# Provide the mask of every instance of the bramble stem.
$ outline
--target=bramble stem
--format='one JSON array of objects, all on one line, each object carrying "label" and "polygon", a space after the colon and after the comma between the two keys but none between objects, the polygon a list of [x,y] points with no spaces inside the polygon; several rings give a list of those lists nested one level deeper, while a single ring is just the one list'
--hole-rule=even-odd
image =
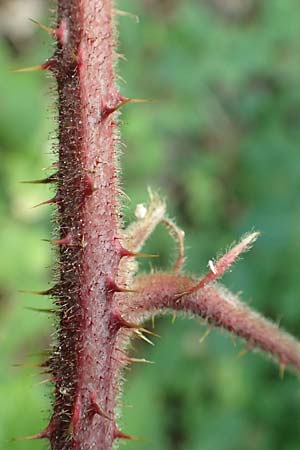
[{"label": "bramble stem", "polygon": [[[50,32],[58,39],[55,55],[39,67],[45,70],[51,70],[56,78],[58,90],[58,155],[57,172],[41,182],[55,182],[58,186],[56,195],[43,204],[56,203],[59,236],[50,241],[59,248],[57,283],[53,288],[36,294],[52,295],[58,310],[57,340],[52,357],[42,365],[51,373],[55,388],[53,414],[47,429],[27,439],[49,438],[53,450],[111,450],[116,439],[134,439],[117,429],[115,414],[120,386],[120,370],[128,363],[142,360],[127,357],[126,345],[133,334],[147,340],[143,333],[153,334],[141,326],[144,319],[153,313],[160,313],[166,310],[184,311],[196,315],[245,339],[250,347],[257,347],[277,358],[282,367],[288,365],[300,370],[300,343],[240,302],[237,297],[213,282],[225,272],[242,252],[246,251],[256,238],[258,233],[249,234],[218,260],[209,262],[210,272],[196,283],[190,278],[180,274],[184,260],[183,232],[165,216],[165,202],[151,192],[148,209],[142,204],[136,211],[136,221],[124,230],[120,219],[119,208],[118,164],[116,118],[119,107],[131,101],[121,96],[115,86],[114,64],[116,59],[113,17],[117,10],[113,10],[113,0],[58,0],[58,27]],[[173,274],[159,273],[136,278],[137,264],[134,258],[146,255],[137,253],[158,223],[164,223],[179,246]]]},{"label": "bramble stem", "polygon": [[135,297],[130,306],[133,313],[132,320],[138,320],[152,314],[159,313],[167,310],[185,312],[203,318],[213,325],[225,329],[246,341],[248,350],[257,348],[277,359],[281,366],[289,366],[299,372],[300,367],[300,343],[289,334],[283,331],[276,325],[251,309],[223,286],[216,283],[212,283],[197,291],[178,298],[177,292],[188,291],[195,284],[191,279],[183,275],[162,273],[140,277],[136,281],[136,288],[141,294]]},{"label": "bramble stem", "polygon": [[[118,239],[117,166],[115,149],[117,138],[113,113],[121,100],[115,86],[113,68],[115,58],[114,49],[115,45],[112,0],[58,0],[58,47],[53,59],[58,88],[59,128],[59,164],[57,202],[60,239],[67,239],[66,245],[60,245],[59,278],[53,294],[60,311],[57,349],[52,358],[51,365],[56,383],[54,413],[51,422],[52,430],[50,439],[53,450],[90,449],[109,450],[116,435],[114,416],[118,387],[113,381],[117,363],[112,357],[117,336],[111,330],[112,299],[113,293],[107,288],[106,279],[116,280],[122,252]],[[106,411],[102,416],[98,411]]]}]

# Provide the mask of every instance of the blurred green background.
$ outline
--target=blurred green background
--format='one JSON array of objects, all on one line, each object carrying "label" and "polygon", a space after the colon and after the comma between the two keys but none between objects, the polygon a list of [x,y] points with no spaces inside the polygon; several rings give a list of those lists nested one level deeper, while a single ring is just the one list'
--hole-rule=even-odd
[{"label": "blurred green background", "polygon": [[[224,283],[234,291],[243,291],[242,299],[300,337],[300,152],[300,3],[294,0],[121,0],[117,7],[139,14],[140,22],[125,16],[119,19],[119,49],[128,58],[119,65],[121,92],[126,96],[160,99],[156,104],[125,106],[122,115],[122,135],[127,147],[123,152],[123,185],[131,200],[123,208],[127,220],[133,220],[135,203],[147,201],[147,186],[157,189],[168,198],[169,213],[186,232],[187,272],[198,273],[205,270],[208,260],[245,232],[254,228],[263,232],[259,242],[224,278]],[[20,363],[31,365],[41,360],[41,353],[51,345],[51,319],[23,307],[48,305],[46,300],[18,293],[18,289],[45,289],[50,284],[53,255],[44,239],[51,235],[51,207],[31,208],[51,195],[46,186],[22,185],[19,180],[42,178],[44,169],[52,163],[51,147],[55,137],[54,84],[41,73],[23,74],[10,73],[11,68],[37,64],[50,55],[53,44],[48,36],[27,20],[29,16],[48,24],[49,5],[41,0],[0,0],[0,221],[1,225],[0,296],[0,448],[7,450],[43,449],[45,442],[9,442],[10,438],[32,434],[40,430],[49,415],[50,392],[36,368],[14,366]],[[197,320],[177,319],[173,325],[169,316],[156,321],[157,332],[162,336],[153,348],[135,341],[136,356],[153,360],[155,365],[131,367],[125,374],[122,425],[124,432],[143,437],[149,441],[121,443],[122,448],[145,450],[298,450],[300,439],[300,385],[297,377],[288,373],[281,381],[277,366],[257,353],[237,359],[242,343],[233,343],[229,336],[216,330],[200,345],[199,340],[207,328]],[[159,267],[169,268],[175,253],[174,243],[160,226],[147,245],[147,249],[160,254]],[[142,270],[150,270],[146,262]]]}]

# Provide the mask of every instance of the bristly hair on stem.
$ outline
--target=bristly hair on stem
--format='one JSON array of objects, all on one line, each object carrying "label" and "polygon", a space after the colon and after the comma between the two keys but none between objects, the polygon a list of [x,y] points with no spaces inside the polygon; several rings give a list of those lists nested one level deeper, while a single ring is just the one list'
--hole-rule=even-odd
[{"label": "bristly hair on stem", "polygon": [[[110,450],[117,439],[135,439],[118,429],[116,410],[120,396],[120,381],[122,369],[132,362],[149,362],[144,359],[131,358],[128,354],[128,342],[134,336],[151,343],[152,333],[142,325],[149,316],[169,311],[181,311],[207,320],[211,326],[221,327],[244,339],[250,348],[257,348],[276,359],[282,367],[289,366],[300,371],[300,345],[298,341],[252,310],[216,281],[240,256],[250,248],[259,235],[255,232],[246,235],[220,258],[208,262],[209,272],[198,279],[184,275],[184,233],[166,214],[166,202],[156,193],[149,191],[149,204],[137,207],[136,220],[125,229],[120,220],[119,145],[117,122],[120,107],[137,101],[123,97],[116,87],[115,64],[119,56],[116,51],[115,26],[115,14],[126,14],[114,8],[113,0],[58,0],[57,24],[54,29],[35,22],[58,41],[54,55],[41,65],[18,71],[38,69],[51,71],[57,82],[58,110],[58,161],[55,165],[56,173],[34,183],[56,183],[57,191],[53,198],[42,203],[56,206],[58,235],[50,241],[57,249],[59,271],[54,287],[36,294],[52,296],[55,306],[51,311],[57,315],[58,336],[52,354],[47,360],[47,371],[54,386],[53,412],[45,430],[26,439],[49,439],[52,450]],[[171,271],[154,273],[142,276],[138,274],[138,258],[146,255],[140,252],[145,242],[160,222],[166,226],[177,245],[178,255]]]}]

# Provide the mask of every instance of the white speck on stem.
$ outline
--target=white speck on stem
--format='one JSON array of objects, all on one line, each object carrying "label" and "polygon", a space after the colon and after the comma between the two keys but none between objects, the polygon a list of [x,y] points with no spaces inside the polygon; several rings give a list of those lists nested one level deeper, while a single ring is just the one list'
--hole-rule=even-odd
[{"label": "white speck on stem", "polygon": [[212,260],[209,260],[208,264],[209,268],[213,274],[217,274],[217,273],[216,269]]},{"label": "white speck on stem", "polygon": [[140,220],[145,218],[145,217],[147,213],[147,209],[145,205],[141,203],[142,204],[137,204],[135,211],[135,214],[136,218]]}]

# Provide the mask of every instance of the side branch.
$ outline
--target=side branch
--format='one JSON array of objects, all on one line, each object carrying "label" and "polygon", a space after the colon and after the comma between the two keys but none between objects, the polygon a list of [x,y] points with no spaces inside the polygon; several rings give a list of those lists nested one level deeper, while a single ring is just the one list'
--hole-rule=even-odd
[{"label": "side branch", "polygon": [[161,313],[168,310],[179,311],[201,317],[213,325],[225,329],[247,341],[249,349],[257,348],[277,359],[281,367],[290,366],[298,371],[300,367],[300,343],[290,335],[280,329],[277,325],[266,319],[243,303],[233,294],[219,284],[215,283],[210,284],[201,289],[179,298],[178,292],[187,291],[195,284],[191,278],[174,274],[158,273],[138,278],[135,288],[141,293],[132,301],[130,315],[136,320],[142,320],[154,313]]}]

